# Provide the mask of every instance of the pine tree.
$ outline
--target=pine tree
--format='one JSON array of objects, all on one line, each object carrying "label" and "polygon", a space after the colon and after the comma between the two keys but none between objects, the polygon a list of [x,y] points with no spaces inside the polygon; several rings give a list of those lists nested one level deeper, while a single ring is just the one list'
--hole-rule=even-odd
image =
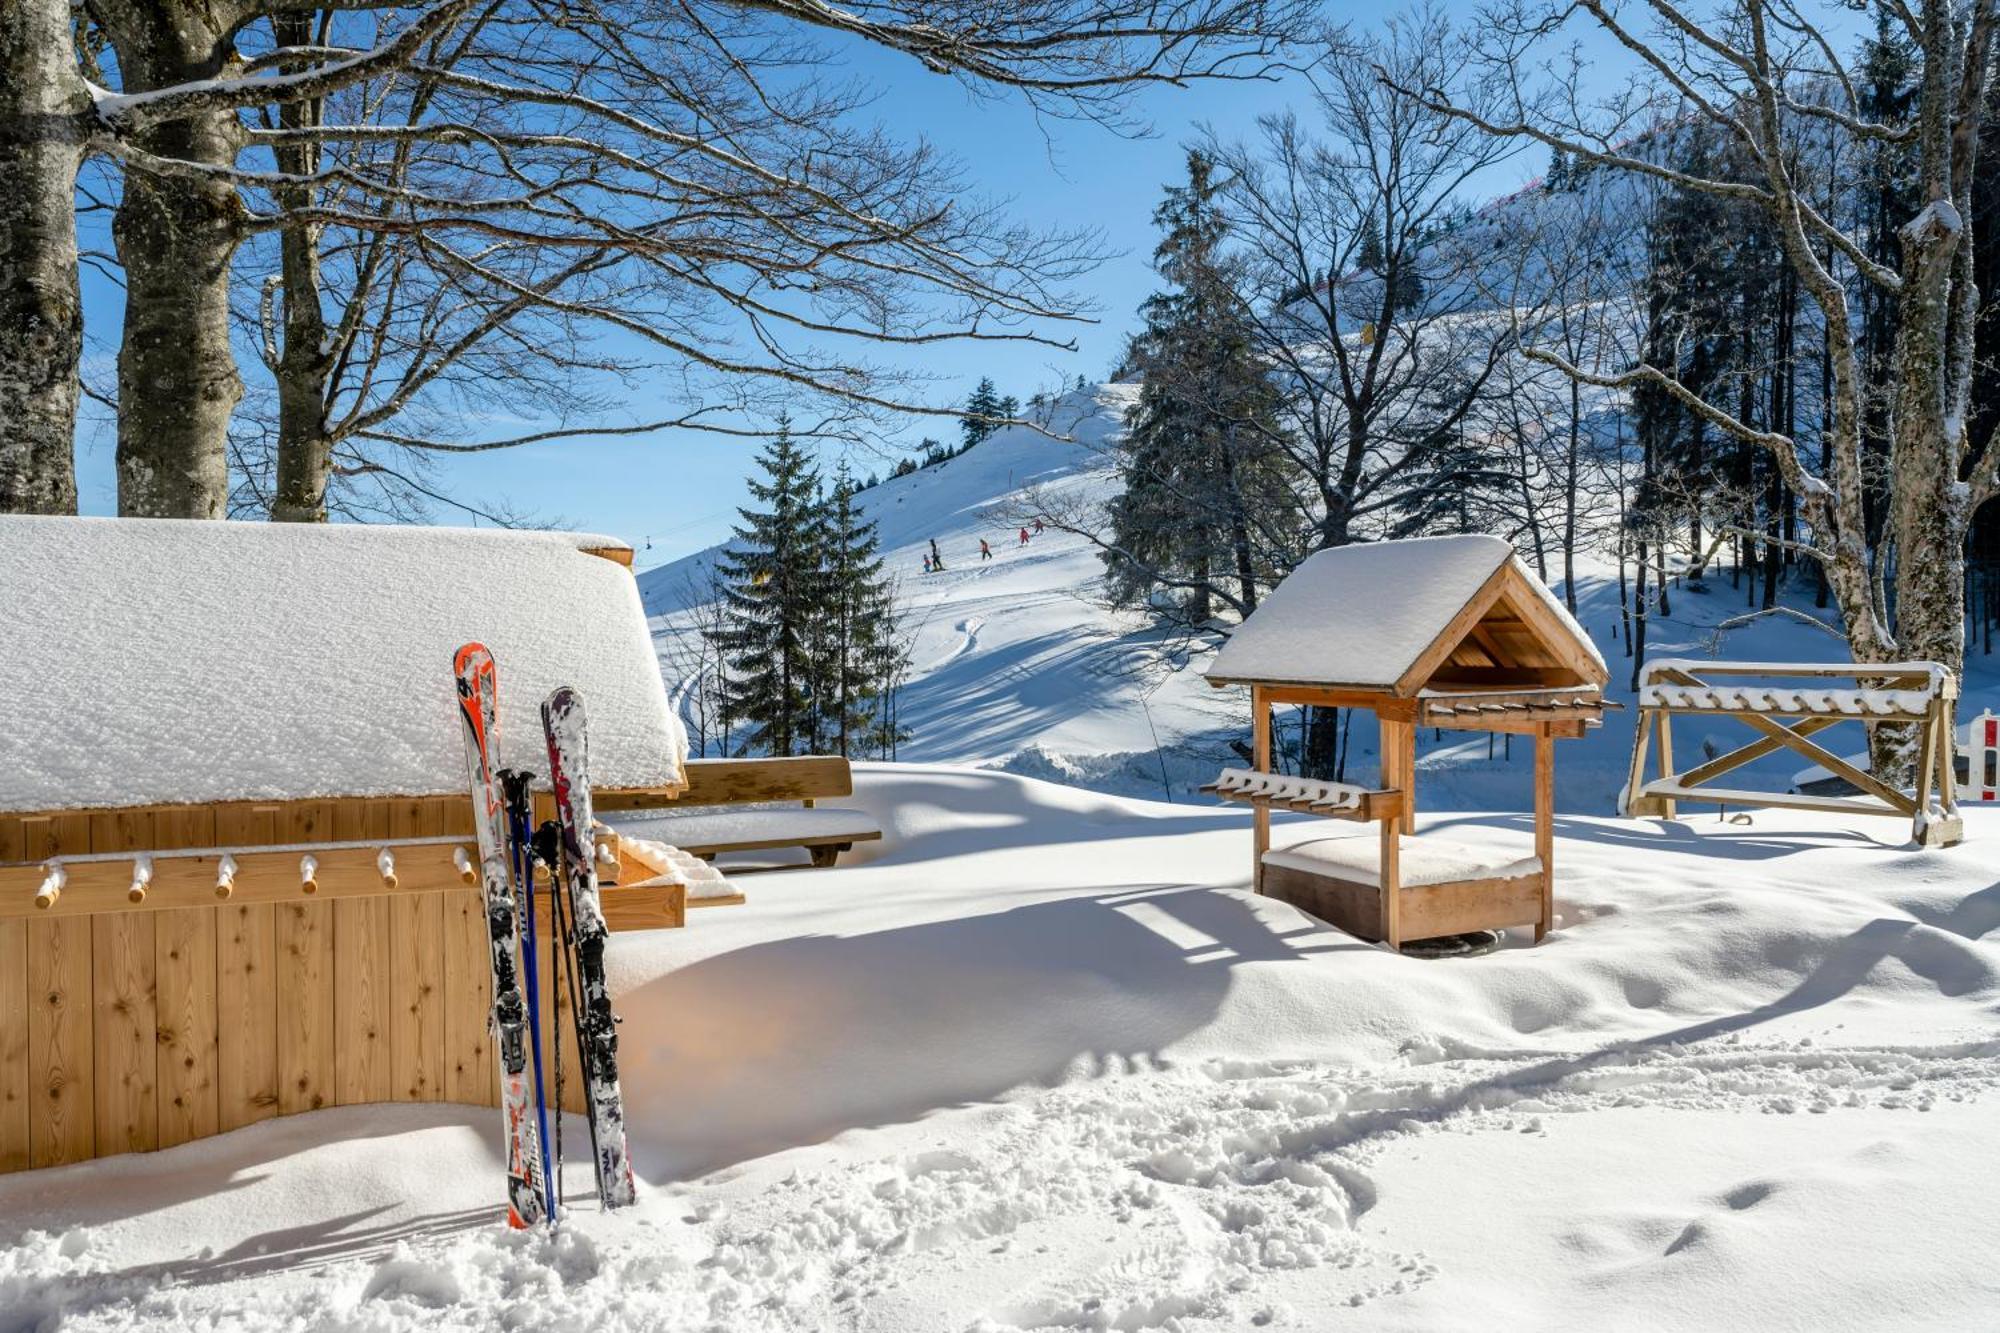
[{"label": "pine tree", "polygon": [[788,418],[780,418],[777,434],[756,458],[764,479],[749,482],[750,494],[764,508],[744,508],[732,543],[717,560],[725,598],[723,622],[716,636],[727,663],[722,705],[729,722],[745,724],[749,731],[738,752],[755,749],[776,757],[809,751],[815,739],[815,625],[826,597],[823,564],[825,525],[818,501],[819,477],[811,459],[790,435]]},{"label": "pine tree", "polygon": [[983,377],[968,400],[961,426],[963,441],[959,452],[972,448],[990,435],[997,427],[998,421],[1013,414],[1007,410],[990,377]]},{"label": "pine tree", "polygon": [[844,461],[838,468],[825,513],[824,572],[826,593],[821,609],[824,649],[817,682],[824,746],[846,757],[874,743],[878,698],[888,687],[884,647],[895,635],[895,611],[879,550],[876,523],[861,516],[851,475]]},{"label": "pine tree", "polygon": [[1411,464],[1400,473],[1388,507],[1393,517],[1388,535],[1392,538],[1451,534],[1505,532],[1508,515],[1518,510],[1515,478],[1508,472],[1507,461],[1490,443],[1468,433],[1461,427],[1440,429],[1422,444]]},{"label": "pine tree", "polygon": [[1108,593],[1121,605],[1147,605],[1170,618],[1201,625],[1213,616],[1217,600],[1229,603],[1240,616],[1255,610],[1259,589],[1273,581],[1268,534],[1286,530],[1296,511],[1279,449],[1278,397],[1252,350],[1246,313],[1235,286],[1240,276],[1222,248],[1228,228],[1218,207],[1213,162],[1200,152],[1189,152],[1187,185],[1170,187],[1154,218],[1165,234],[1155,254],[1156,268],[1169,285],[1141,305],[1146,328],[1132,340],[1126,359],[1141,375],[1141,393],[1129,416],[1120,462],[1125,489],[1109,508],[1110,533],[1105,557]]}]

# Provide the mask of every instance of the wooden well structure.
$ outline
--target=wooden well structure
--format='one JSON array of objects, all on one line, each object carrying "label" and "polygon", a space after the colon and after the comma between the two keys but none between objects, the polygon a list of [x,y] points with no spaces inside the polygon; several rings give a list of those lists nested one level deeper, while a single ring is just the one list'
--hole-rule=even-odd
[{"label": "wooden well structure", "polygon": [[[1252,702],[1253,768],[1226,770],[1206,791],[1253,807],[1253,885],[1360,937],[1400,948],[1407,940],[1528,925],[1540,940],[1552,926],[1554,743],[1600,723],[1607,669],[1585,633],[1501,539],[1474,535],[1374,543],[1321,551],[1302,564],[1248,616],[1205,673],[1215,687],[1248,686]],[[1534,856],[1496,859],[1462,846],[1448,852],[1415,833],[1415,731],[1422,728],[1525,734],[1534,744]],[[1366,709],[1378,720],[1381,770],[1375,788],[1272,773],[1272,709],[1281,704]],[[1377,824],[1379,837],[1273,850],[1272,810]]]},{"label": "wooden well structure", "polygon": [[[0,673],[42,678],[46,731],[25,740],[27,777],[0,789],[0,1173],[170,1146],[285,1114],[370,1101],[496,1103],[486,927],[449,663],[457,641],[489,636],[501,669],[503,761],[545,772],[525,718],[554,683],[575,683],[610,737],[597,808],[658,804],[678,791],[685,751],[659,689],[657,667],[624,548],[595,539],[340,528],[270,536],[268,525],[0,518],[0,542],[41,548],[32,559],[0,563],[0,601],[10,568],[46,567],[55,586],[36,585],[27,633],[66,636],[41,663],[19,652]],[[248,640],[275,582],[301,595],[315,614],[350,619],[354,651],[329,690],[349,705],[377,690],[395,695],[379,773],[322,772],[310,750],[288,755],[283,730],[343,726],[343,718],[291,720],[258,704],[286,650]],[[614,930],[681,926],[688,901],[682,875],[607,833],[599,847],[607,916]],[[76,619],[95,589],[111,600],[205,607],[212,626],[106,631]],[[578,598],[602,621],[577,650],[538,637],[521,612],[553,593]],[[155,668],[171,677],[159,690],[156,734],[110,736],[101,725],[139,673]],[[563,1042],[568,1069],[577,1070],[572,1024],[543,954],[545,1059]],[[216,756],[268,748],[280,758],[231,774]],[[52,654],[81,653],[84,669],[64,677]],[[488,583],[441,584],[471,568],[487,571]],[[74,753],[78,734],[104,737],[97,752]],[[120,723],[148,728],[144,707],[119,714]],[[133,568],[129,523],[150,566]],[[227,733],[180,736],[172,729],[206,725]]]}]

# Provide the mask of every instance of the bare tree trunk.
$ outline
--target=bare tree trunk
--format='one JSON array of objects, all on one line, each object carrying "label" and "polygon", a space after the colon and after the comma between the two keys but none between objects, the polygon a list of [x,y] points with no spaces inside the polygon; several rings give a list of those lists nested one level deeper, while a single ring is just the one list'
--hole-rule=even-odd
[{"label": "bare tree trunk", "polygon": [[[230,271],[242,208],[233,183],[153,173],[138,165],[129,171],[113,230],[127,283],[123,342],[119,357],[119,422],[117,457],[119,513],[132,516],[218,518],[225,513],[228,488],[225,433],[242,391],[229,334]],[[227,30],[201,21],[206,11],[164,2],[120,5],[107,25],[119,54],[126,94],[219,77],[230,49]],[[158,125],[134,135],[135,146],[149,154],[188,162],[232,166],[241,134],[234,113],[224,109]]]},{"label": "bare tree trunk", "polygon": [[77,70],[70,35],[70,8],[66,0],[5,0],[0,5],[0,512],[75,513],[74,445],[82,338],[74,196],[89,97]]},{"label": "bare tree trunk", "polygon": [[1963,416],[1954,416],[1946,361],[1949,287],[1959,252],[1966,251],[1956,210],[1935,203],[1903,230],[1905,290],[1900,301],[1896,359],[1896,411],[1889,523],[1899,558],[1895,573],[1895,636],[1902,655],[1962,670],[1963,580],[1956,554],[1962,546],[1966,500],[1959,492],[1957,437],[1967,428]]},{"label": "bare tree trunk", "polygon": [[[327,522],[326,494],[333,467],[333,442],[326,428],[326,383],[331,367],[321,292],[320,231],[314,224],[287,226],[280,239],[283,324],[282,343],[273,369],[277,387],[278,419],[272,521]],[[290,177],[309,178],[319,167],[318,145],[306,141],[277,148],[275,155],[279,171]],[[274,35],[281,46],[307,46],[313,41],[312,17],[295,13],[273,17]],[[288,129],[314,126],[320,121],[318,101],[305,101],[280,107],[279,126]],[[306,210],[315,201],[313,186],[289,183],[274,191],[277,201],[287,212]]]}]

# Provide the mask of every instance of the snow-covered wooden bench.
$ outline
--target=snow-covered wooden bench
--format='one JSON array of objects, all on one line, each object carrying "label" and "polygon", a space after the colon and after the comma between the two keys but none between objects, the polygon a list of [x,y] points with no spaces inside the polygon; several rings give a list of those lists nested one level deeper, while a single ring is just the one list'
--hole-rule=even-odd
[{"label": "snow-covered wooden bench", "polygon": [[690,760],[685,766],[686,790],[675,798],[600,800],[598,809],[623,811],[615,822],[627,836],[660,841],[707,861],[723,853],[803,847],[816,867],[829,867],[856,843],[881,839],[880,825],[864,811],[817,806],[819,800],[847,797],[853,792],[851,764],[841,756],[806,757]]},{"label": "snow-covered wooden bench", "polygon": [[[1689,801],[1911,818],[1913,839],[1923,845],[1953,845],[1964,838],[1953,761],[1957,680],[1947,668],[1932,662],[1837,664],[1660,659],[1648,662],[1642,672],[1638,698],[1639,714],[1627,784],[1620,795],[1619,809],[1628,816],[1674,817],[1678,802]],[[1905,724],[1917,730],[1915,790],[1907,794],[1811,739],[1827,727],[1847,722]],[[1713,787],[1714,779],[1781,749],[1793,750],[1854,787],[1856,795],[1828,795]],[[1674,768],[1671,720],[1674,715],[1731,718],[1759,734],[1755,740],[1680,772]],[[1657,752],[1658,776],[1645,778],[1649,748]]]}]

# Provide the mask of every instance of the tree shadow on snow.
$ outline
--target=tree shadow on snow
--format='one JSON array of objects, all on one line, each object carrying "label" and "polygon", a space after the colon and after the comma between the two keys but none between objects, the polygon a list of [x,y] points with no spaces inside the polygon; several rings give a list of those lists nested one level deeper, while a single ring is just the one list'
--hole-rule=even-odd
[{"label": "tree shadow on snow", "polygon": [[810,935],[765,942],[689,964],[622,996],[622,1078],[636,1163],[651,1181],[688,1179],[783,1149],[822,1141],[849,1129],[904,1122],[937,1109],[992,1100],[1019,1085],[1051,1083],[1070,1073],[1144,1066],[1166,1047],[1216,1018],[1237,964],[1292,959],[1349,947],[1316,930],[1275,932],[1242,894],[1189,885],[1137,885],[1099,896],[1038,902],[1003,911],[849,936]]}]

